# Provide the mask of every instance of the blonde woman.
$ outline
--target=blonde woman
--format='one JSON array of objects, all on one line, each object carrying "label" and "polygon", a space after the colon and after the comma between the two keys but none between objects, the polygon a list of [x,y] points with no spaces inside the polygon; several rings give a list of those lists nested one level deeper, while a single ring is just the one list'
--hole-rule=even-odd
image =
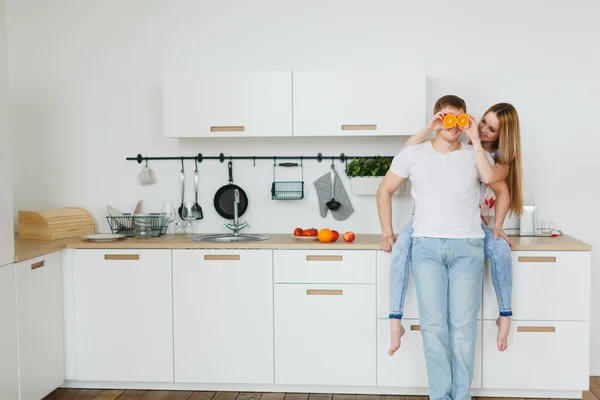
[{"label": "blonde woman", "polygon": [[[511,241],[501,228],[508,211],[517,215],[522,214],[522,167],[520,143],[520,125],[517,110],[509,103],[500,103],[489,108],[478,124],[472,115],[466,133],[477,154],[477,166],[483,182],[481,186],[480,199],[481,215],[485,234],[484,251],[491,261],[493,286],[495,290],[499,308],[497,346],[499,351],[506,351],[512,313],[511,301],[512,283]],[[398,350],[404,330],[401,321],[408,280],[408,270],[412,245],[412,220],[400,233],[397,239],[387,237],[382,239],[381,248],[385,251],[392,251],[392,262],[390,274],[390,308],[391,346],[388,354],[392,355]],[[409,139],[405,145],[406,147],[424,142],[431,131],[444,129],[442,122],[445,114],[437,112],[434,107],[435,115],[425,129]],[[510,203],[504,202],[496,207],[496,193],[488,186],[495,185],[496,192],[507,188]],[[464,102],[455,96],[446,96],[437,101],[441,103],[449,102],[457,108],[467,109]],[[438,111],[442,108],[435,104]]]}]

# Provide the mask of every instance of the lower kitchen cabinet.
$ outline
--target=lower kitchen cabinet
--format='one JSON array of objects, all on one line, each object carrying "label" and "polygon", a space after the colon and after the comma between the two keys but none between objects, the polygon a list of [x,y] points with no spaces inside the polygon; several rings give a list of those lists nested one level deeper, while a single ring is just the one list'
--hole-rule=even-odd
[{"label": "lower kitchen cabinet", "polygon": [[504,352],[498,352],[495,345],[497,332],[495,321],[484,321],[483,330],[483,387],[491,389],[580,390],[588,390],[589,380],[589,322],[516,321],[512,320],[508,343],[508,349]]},{"label": "lower kitchen cabinet", "polygon": [[336,385],[376,385],[376,284],[275,284],[275,384]]},{"label": "lower kitchen cabinet", "polygon": [[[402,319],[406,332],[401,341],[401,347],[393,356],[389,356],[388,351],[390,347],[390,324],[389,319],[379,319],[377,323],[377,343],[378,375],[377,382],[378,386],[411,388],[412,387],[428,387],[428,376],[419,321],[412,319]],[[481,368],[482,362],[482,343],[481,339],[482,325],[480,320],[478,326],[478,336],[475,355],[474,376],[471,388],[482,388]],[[494,349],[496,349],[494,341]]]},{"label": "lower kitchen cabinet", "polygon": [[17,315],[18,325],[19,382],[20,390],[20,400],[37,400],[41,399],[64,383],[64,343],[62,273],[62,260],[60,251],[44,256],[17,263],[16,268]]},{"label": "lower kitchen cabinet", "polygon": [[173,261],[175,382],[216,383],[273,383],[273,258],[271,250],[173,250]]},{"label": "lower kitchen cabinet", "polygon": [[85,249],[74,251],[75,366],[76,379],[82,381],[100,381],[173,382],[172,284],[171,275],[171,250],[107,250]]},{"label": "lower kitchen cabinet", "polygon": [[17,311],[16,298],[15,275],[15,264],[11,264],[4,266],[0,266],[0,399],[8,399],[6,400],[18,399],[18,375],[17,342]]}]

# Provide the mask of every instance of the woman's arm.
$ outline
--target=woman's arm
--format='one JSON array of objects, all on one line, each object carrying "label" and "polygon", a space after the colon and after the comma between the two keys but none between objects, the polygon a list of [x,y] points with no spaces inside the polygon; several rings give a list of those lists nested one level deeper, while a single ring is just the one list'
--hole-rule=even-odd
[{"label": "woman's arm", "polygon": [[421,131],[410,137],[404,146],[405,148],[410,146],[419,144],[427,140],[427,136],[428,136],[430,132],[444,128],[443,127],[443,123],[444,113],[440,112],[437,112],[432,119]]},{"label": "woman's arm", "polygon": [[509,165],[496,163],[493,166],[490,162],[481,144],[477,122],[473,116],[469,115],[470,121],[469,126],[466,132],[472,144],[473,144],[476,155],[477,166],[482,179],[487,185],[491,185],[501,181],[505,180],[508,175],[510,169]]}]

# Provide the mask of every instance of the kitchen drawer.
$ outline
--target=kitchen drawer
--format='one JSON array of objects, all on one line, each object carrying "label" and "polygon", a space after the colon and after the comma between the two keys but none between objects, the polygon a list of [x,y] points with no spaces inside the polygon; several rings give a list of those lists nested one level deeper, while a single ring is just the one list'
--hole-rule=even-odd
[{"label": "kitchen drawer", "polygon": [[275,250],[274,255],[274,273],[275,283],[375,283],[376,252],[369,250]]},{"label": "kitchen drawer", "polygon": [[369,284],[275,284],[274,288],[275,306],[275,384],[326,385],[376,385],[376,342],[375,285]]},{"label": "kitchen drawer", "polygon": [[508,349],[504,352],[499,352],[496,347],[497,328],[494,321],[483,321],[483,388],[487,389],[588,390],[589,380],[589,322],[513,321],[508,341]]},{"label": "kitchen drawer", "polygon": [[[391,258],[391,253],[381,251],[377,251],[377,318],[383,318],[387,319],[389,316],[390,307],[389,303]],[[419,319],[419,314],[417,296],[412,275],[412,269],[409,268],[409,281],[405,300],[403,318],[410,318]],[[481,306],[478,313],[478,320],[483,316]]]},{"label": "kitchen drawer", "polygon": [[[586,321],[590,320],[590,289],[591,267],[591,253],[581,251],[513,251],[512,255],[513,271],[513,290],[512,297],[513,319],[518,320],[543,320]],[[498,305],[492,282],[490,263],[486,262],[484,285],[484,319],[495,319],[498,315]]]},{"label": "kitchen drawer", "polygon": [[[378,386],[411,388],[409,387],[429,387],[422,337],[419,322],[415,319],[402,319],[406,332],[401,341],[401,347],[393,356],[389,356],[388,352],[390,345],[390,321],[379,319],[377,323],[377,369],[378,373],[377,382]],[[478,324],[478,336],[475,355],[474,376],[471,388],[481,388],[481,367],[482,361],[481,336],[482,326],[481,320]]]}]

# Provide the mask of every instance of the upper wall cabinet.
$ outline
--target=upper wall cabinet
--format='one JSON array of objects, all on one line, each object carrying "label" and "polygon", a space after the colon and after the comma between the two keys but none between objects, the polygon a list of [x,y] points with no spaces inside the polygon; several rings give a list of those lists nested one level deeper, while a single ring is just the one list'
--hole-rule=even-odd
[{"label": "upper wall cabinet", "polygon": [[293,71],[294,136],[370,136],[411,135],[422,129],[426,122],[426,80],[425,73],[401,71],[342,72],[338,71]]},{"label": "upper wall cabinet", "polygon": [[235,72],[201,73],[191,76],[177,75],[165,76],[163,84],[163,110],[164,136],[176,138],[207,137],[257,137],[292,136],[292,73],[288,71],[276,72]]}]

